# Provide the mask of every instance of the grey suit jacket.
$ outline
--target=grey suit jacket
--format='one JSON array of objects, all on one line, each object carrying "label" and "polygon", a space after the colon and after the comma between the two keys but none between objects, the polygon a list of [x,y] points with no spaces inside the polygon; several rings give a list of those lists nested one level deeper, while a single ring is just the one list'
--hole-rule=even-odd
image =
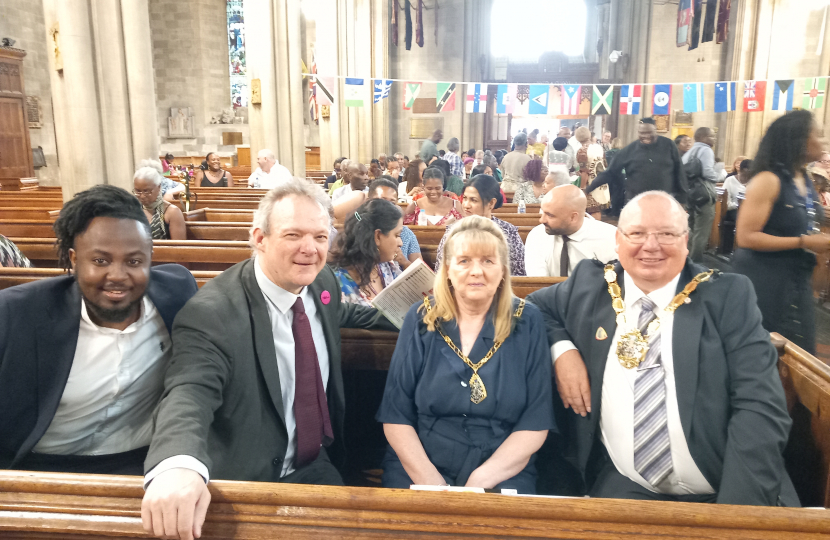
[{"label": "grey suit jacket", "polygon": [[[145,465],[145,471],[149,471],[165,458],[181,454],[193,456],[208,466],[212,478],[253,481],[279,481],[288,441],[272,329],[264,297],[256,281],[252,259],[237,264],[209,282],[187,303],[176,318],[173,329],[173,356],[165,380],[165,392],[155,414],[155,431]],[[327,265],[309,287],[322,323],[331,366],[327,388],[327,396],[335,441],[329,448],[330,457],[336,465],[344,459],[343,430],[345,405],[340,352],[340,328],[375,328],[389,330],[398,330],[374,309],[340,302],[341,289],[332,271]],[[324,290],[329,291],[332,301],[324,305],[319,298]]]},{"label": "grey suit jacket", "polygon": [[[691,303],[682,305],[675,311],[672,349],[680,418],[691,455],[706,479],[717,492],[717,503],[729,504],[798,506],[798,501],[784,466],[782,454],[788,438],[791,421],[787,411],[784,393],[777,370],[777,355],[768,332],[763,329],[753,287],[746,277],[735,274],[722,274],[699,286],[690,297]],[[599,423],[604,370],[616,326],[615,317],[600,261],[585,260],[578,265],[567,281],[531,294],[527,299],[539,307],[546,319],[550,343],[571,340],[584,358],[590,379],[592,412],[585,417],[569,413],[571,428],[565,456],[578,468],[586,483],[590,484],[589,459],[599,438]],[[698,273],[707,270],[687,260],[678,285],[678,292]],[[608,339],[596,340],[598,327],[605,328]],[[616,270],[620,277],[623,269],[617,263]]]}]

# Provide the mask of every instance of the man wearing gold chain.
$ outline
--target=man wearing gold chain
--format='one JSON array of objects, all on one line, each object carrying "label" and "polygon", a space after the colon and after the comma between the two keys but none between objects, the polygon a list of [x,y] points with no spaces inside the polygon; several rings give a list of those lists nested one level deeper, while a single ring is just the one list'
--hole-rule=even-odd
[{"label": "man wearing gold chain", "polygon": [[763,326],[751,283],[740,275],[714,273],[688,260],[686,212],[669,194],[653,191],[636,196],[622,209],[616,238],[619,263],[607,265],[589,259],[579,264],[566,282],[531,294],[527,299],[539,307],[547,321],[557,387],[564,405],[578,414],[567,414],[570,427],[565,454],[579,471],[585,492],[596,497],[732,504],[797,506],[799,502],[781,458],[791,425],[777,368],[777,355]]}]

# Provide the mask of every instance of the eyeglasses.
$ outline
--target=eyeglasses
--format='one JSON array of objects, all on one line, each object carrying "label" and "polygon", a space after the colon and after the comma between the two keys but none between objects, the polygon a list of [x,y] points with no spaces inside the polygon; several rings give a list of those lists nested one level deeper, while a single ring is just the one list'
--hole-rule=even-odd
[{"label": "eyeglasses", "polygon": [[138,197],[146,195],[152,195],[153,191],[157,188],[152,188],[154,189],[146,190],[139,190],[133,189],[133,194]]},{"label": "eyeglasses", "polygon": [[633,232],[627,233],[620,231],[623,236],[631,243],[635,245],[642,245],[648,240],[649,236],[654,235],[656,238],[658,243],[662,245],[671,245],[688,232],[687,230],[680,234],[669,232]]}]

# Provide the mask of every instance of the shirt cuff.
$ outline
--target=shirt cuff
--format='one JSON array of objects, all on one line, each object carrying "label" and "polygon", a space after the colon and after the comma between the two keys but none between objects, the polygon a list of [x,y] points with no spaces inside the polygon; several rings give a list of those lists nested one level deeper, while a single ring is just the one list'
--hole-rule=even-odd
[{"label": "shirt cuff", "polygon": [[188,455],[176,455],[163,460],[145,475],[143,486],[145,490],[152,480],[157,476],[162,473],[172,469],[179,468],[188,469],[196,472],[201,475],[207,484],[209,481],[209,473],[207,468],[200,460]]},{"label": "shirt cuff", "polygon": [[557,342],[551,346],[551,351],[552,363],[555,364],[557,358],[566,352],[572,350],[578,350],[572,342],[567,340]]}]

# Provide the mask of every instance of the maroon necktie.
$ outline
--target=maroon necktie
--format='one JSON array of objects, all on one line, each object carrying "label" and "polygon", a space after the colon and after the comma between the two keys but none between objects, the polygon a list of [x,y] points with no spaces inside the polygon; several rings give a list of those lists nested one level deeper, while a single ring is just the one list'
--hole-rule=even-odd
[{"label": "maroon necktie", "polygon": [[292,307],[293,315],[292,331],[295,343],[295,388],[294,407],[297,435],[297,449],[295,466],[299,468],[312,462],[318,457],[321,445],[325,439],[327,443],[334,439],[329,414],[326,395],[324,390],[316,351],[309,322],[302,300],[299,296]]}]

